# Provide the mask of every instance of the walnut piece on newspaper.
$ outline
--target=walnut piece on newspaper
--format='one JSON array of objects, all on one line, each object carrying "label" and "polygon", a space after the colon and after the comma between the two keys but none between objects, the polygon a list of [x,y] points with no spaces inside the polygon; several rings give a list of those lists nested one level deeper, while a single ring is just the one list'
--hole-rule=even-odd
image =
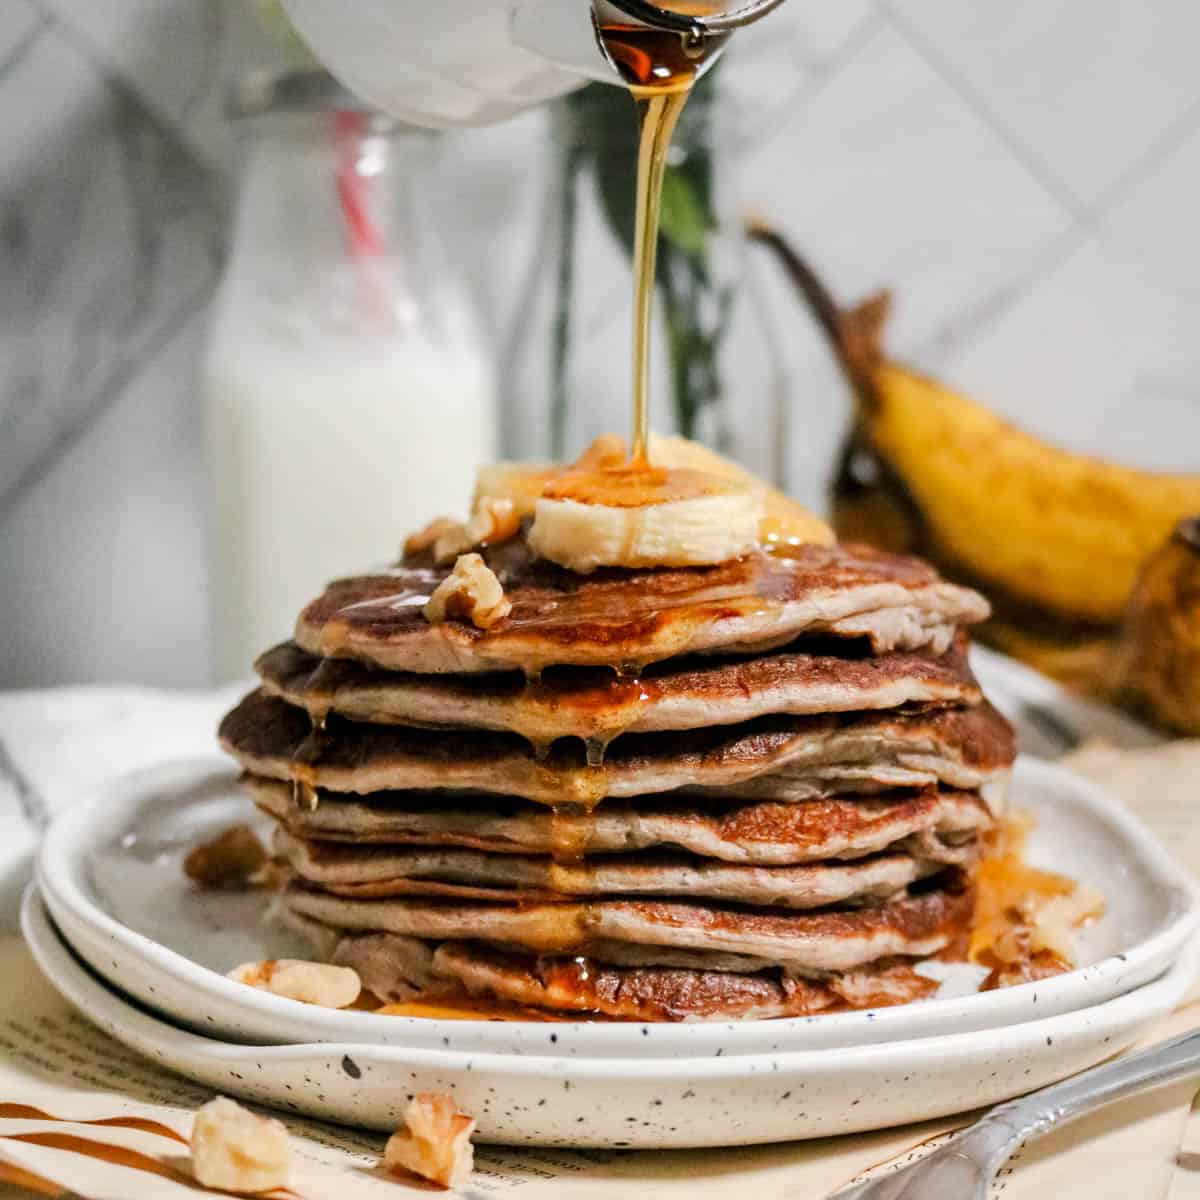
[{"label": "walnut piece on newspaper", "polygon": [[323,1007],[339,1009],[352,1005],[358,998],[361,991],[361,982],[357,972],[348,967],[300,960],[280,959],[239,965],[227,973],[228,979],[280,996]]},{"label": "walnut piece on newspaper", "polygon": [[405,1126],[392,1135],[385,1148],[384,1165],[390,1170],[403,1169],[448,1188],[464,1184],[472,1172],[474,1150],[470,1141],[476,1122],[459,1111],[451,1098],[442,1094],[422,1093],[416,1095],[405,1111]]},{"label": "walnut piece on newspaper", "polygon": [[217,1097],[200,1108],[195,1115],[190,1139],[193,1172],[197,1181],[206,1187],[241,1193],[259,1193],[289,1186],[290,1177],[290,1149],[287,1129],[280,1121],[256,1115],[229,1098]]},{"label": "walnut piece on newspaper", "polygon": [[472,553],[459,556],[452,572],[440,583],[423,610],[425,618],[433,625],[454,618],[469,620],[480,629],[488,629],[508,615],[513,607],[497,577],[478,553]]},{"label": "walnut piece on newspaper", "polygon": [[215,837],[194,847],[184,859],[183,868],[186,876],[202,888],[232,888],[245,887],[254,882],[254,877],[266,864],[268,856],[265,848],[255,832],[247,824],[237,824],[226,829]]}]

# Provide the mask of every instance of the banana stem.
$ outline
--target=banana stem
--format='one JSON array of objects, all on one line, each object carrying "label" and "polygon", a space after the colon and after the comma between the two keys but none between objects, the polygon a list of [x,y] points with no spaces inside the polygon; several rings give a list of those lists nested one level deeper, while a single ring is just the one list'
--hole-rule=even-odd
[{"label": "banana stem", "polygon": [[[877,403],[870,361],[882,322],[886,317],[887,299],[885,294],[851,313],[844,312],[827,286],[811,266],[780,233],[757,217],[746,221],[747,236],[773,252],[790,280],[805,300],[813,317],[828,341],[836,359],[858,403],[869,408]],[[855,337],[853,327],[861,310],[863,319],[861,334]]]}]

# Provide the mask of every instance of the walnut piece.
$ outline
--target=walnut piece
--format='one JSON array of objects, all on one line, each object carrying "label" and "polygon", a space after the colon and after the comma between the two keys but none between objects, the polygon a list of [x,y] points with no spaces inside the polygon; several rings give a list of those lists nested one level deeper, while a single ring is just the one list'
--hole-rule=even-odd
[{"label": "walnut piece", "polygon": [[500,581],[478,553],[459,555],[451,573],[439,585],[424,608],[424,615],[430,623],[440,623],[453,618],[468,620],[481,629],[488,629],[511,613],[512,604],[505,595]]},{"label": "walnut piece", "polygon": [[520,531],[521,521],[511,498],[483,497],[477,503],[471,518],[467,523],[466,532],[472,539],[471,546],[488,546],[502,543],[514,537]]},{"label": "walnut piece", "polygon": [[456,522],[442,533],[433,545],[433,557],[436,564],[443,565],[453,561],[460,555],[471,549],[474,544],[467,531],[466,525]]},{"label": "walnut piece", "polygon": [[193,1172],[198,1182],[206,1187],[241,1193],[259,1193],[289,1186],[290,1177],[290,1151],[287,1129],[280,1121],[256,1115],[227,1097],[217,1097],[199,1109],[194,1118],[190,1142]]},{"label": "walnut piece", "polygon": [[442,565],[452,562],[459,556],[476,548],[500,544],[510,539],[520,531],[521,518],[510,498],[482,497],[476,503],[473,513],[466,523],[446,518],[437,518],[405,541],[404,548],[405,557],[411,556],[430,548],[435,562]]},{"label": "walnut piece", "polygon": [[413,556],[435,545],[439,539],[451,531],[464,529],[462,523],[447,517],[438,517],[429,522],[424,528],[408,537],[405,541],[403,549],[405,557]]},{"label": "walnut piece", "polygon": [[465,1183],[473,1169],[473,1148],[470,1138],[475,1128],[475,1120],[458,1111],[451,1097],[433,1093],[421,1093],[414,1097],[405,1112],[405,1125],[390,1138],[385,1148],[384,1164],[389,1170],[404,1169],[449,1189]]},{"label": "walnut piece", "polygon": [[361,991],[361,982],[357,973],[351,968],[301,960],[280,959],[239,965],[226,974],[231,980],[280,996],[323,1007],[338,1009],[347,1007],[356,1001]]},{"label": "walnut piece", "polygon": [[436,563],[445,564],[474,549],[499,544],[519,533],[520,521],[512,500],[505,498],[484,497],[480,499],[466,524],[450,523],[433,544],[433,556]]},{"label": "walnut piece", "polygon": [[184,859],[183,868],[188,878],[203,888],[227,888],[244,887],[253,882],[252,877],[263,868],[267,860],[267,852],[258,837],[248,825],[238,824],[226,829],[216,837],[193,848]]}]

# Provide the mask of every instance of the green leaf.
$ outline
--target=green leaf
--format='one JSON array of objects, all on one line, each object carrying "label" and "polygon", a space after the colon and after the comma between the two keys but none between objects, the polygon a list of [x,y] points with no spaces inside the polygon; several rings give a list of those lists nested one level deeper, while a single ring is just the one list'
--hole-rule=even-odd
[{"label": "green leaf", "polygon": [[696,259],[704,259],[707,249],[707,234],[714,226],[714,222],[692,180],[684,169],[668,167],[664,176],[660,228],[661,234],[683,252]]},{"label": "green leaf", "polygon": [[634,102],[624,88],[594,82],[567,97],[565,103],[570,123],[563,134],[569,139],[576,169],[584,169],[589,158],[593,162],[598,199],[610,229],[628,255],[632,257],[636,203],[636,179],[638,148],[637,118]]},{"label": "green leaf", "polygon": [[[731,292],[715,288],[709,272],[710,232],[718,228],[714,208],[714,160],[711,145],[715,108],[714,69],[703,77],[694,91],[677,130],[676,149],[686,148],[683,159],[667,166],[663,186],[657,286],[665,316],[674,405],[679,429],[686,436],[694,436],[705,409],[721,400],[723,391],[718,353],[727,332]],[[565,164],[568,177],[591,170],[604,219],[627,255],[632,255],[636,197],[637,125],[630,96],[623,89],[594,83],[580,90],[565,100],[569,152]]]}]

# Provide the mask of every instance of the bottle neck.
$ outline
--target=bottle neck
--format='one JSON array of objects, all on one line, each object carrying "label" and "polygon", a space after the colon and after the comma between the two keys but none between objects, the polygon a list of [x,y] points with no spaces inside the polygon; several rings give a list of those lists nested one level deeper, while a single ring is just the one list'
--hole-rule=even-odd
[{"label": "bottle neck", "polygon": [[355,330],[391,331],[419,316],[420,299],[432,282],[426,267],[433,243],[419,201],[419,173],[429,164],[426,138],[375,131],[360,113],[338,112],[303,116],[274,116],[255,120],[245,141],[245,160],[227,285],[234,290],[255,292],[258,304]]}]

